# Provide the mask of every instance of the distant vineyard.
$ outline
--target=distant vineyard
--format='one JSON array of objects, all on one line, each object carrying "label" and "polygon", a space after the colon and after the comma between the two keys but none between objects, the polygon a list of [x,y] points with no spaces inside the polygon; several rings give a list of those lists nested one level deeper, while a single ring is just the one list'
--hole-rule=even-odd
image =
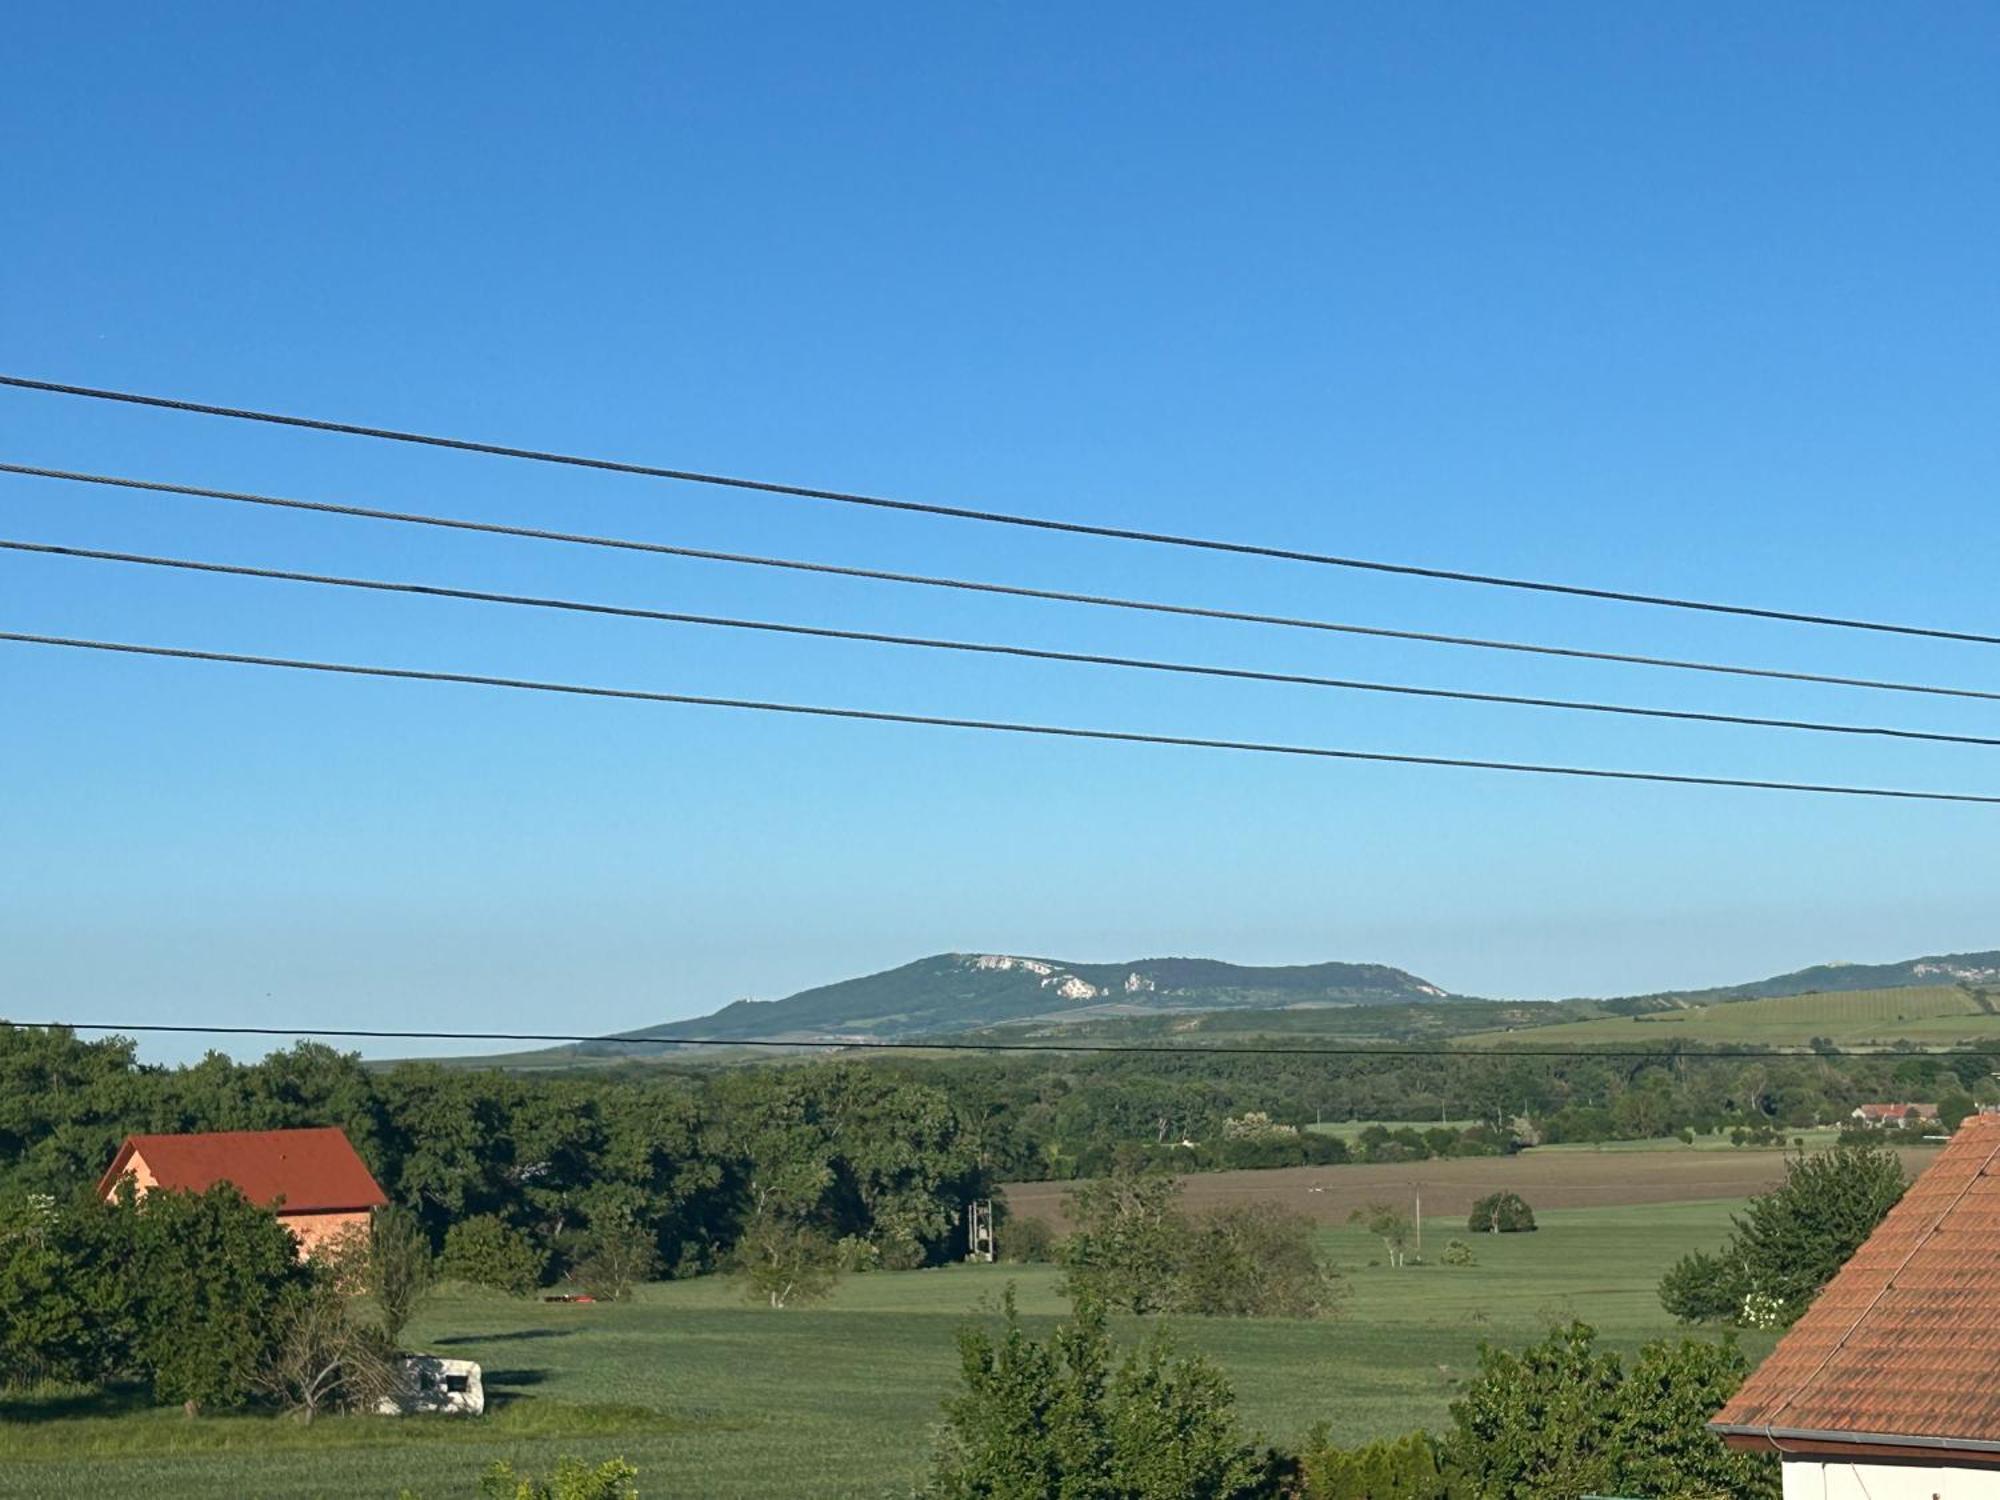
[{"label": "distant vineyard", "polygon": [[1536,1045],[1635,1043],[1680,1038],[1697,1041],[1804,1045],[1817,1036],[1844,1045],[1907,1040],[1931,1043],[2000,1040],[2000,1006],[1987,994],[1951,985],[1818,993],[1745,1001],[1727,1001],[1705,1006],[1536,1027],[1527,1032],[1489,1032],[1465,1039],[1475,1045],[1500,1045],[1531,1037]]}]

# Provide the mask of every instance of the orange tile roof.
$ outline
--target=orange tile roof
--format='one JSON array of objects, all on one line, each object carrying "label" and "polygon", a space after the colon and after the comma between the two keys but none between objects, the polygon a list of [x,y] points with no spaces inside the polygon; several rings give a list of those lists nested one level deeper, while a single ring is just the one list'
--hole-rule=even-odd
[{"label": "orange tile roof", "polygon": [[233,1184],[251,1201],[267,1205],[280,1203],[282,1213],[358,1210],[384,1205],[387,1199],[341,1129],[328,1127],[263,1131],[136,1135],[127,1137],[100,1183],[100,1193],[109,1193],[135,1154],[141,1157],[162,1188],[200,1192],[223,1180]]},{"label": "orange tile roof", "polygon": [[1727,1436],[1876,1441],[1981,1451],[2000,1444],[2000,1117],[1971,1117],[1710,1425]]}]

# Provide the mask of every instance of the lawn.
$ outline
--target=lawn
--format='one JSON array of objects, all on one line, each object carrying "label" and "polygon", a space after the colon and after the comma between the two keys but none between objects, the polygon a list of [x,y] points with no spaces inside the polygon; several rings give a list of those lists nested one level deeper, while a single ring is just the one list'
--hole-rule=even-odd
[{"label": "lawn", "polygon": [[[0,1401],[0,1496],[293,1497],[394,1497],[406,1486],[430,1500],[471,1495],[478,1471],[500,1455],[546,1468],[559,1453],[630,1458],[646,1497],[904,1496],[921,1474],[940,1403],[957,1378],[951,1337],[968,1313],[1012,1283],[1032,1327],[1045,1330],[1064,1308],[1050,1267],[964,1267],[850,1277],[824,1307],[775,1312],[746,1305],[730,1283],[714,1278],[646,1287],[632,1305],[561,1306],[458,1293],[436,1300],[412,1332],[413,1343],[481,1361],[495,1408],[485,1420],[326,1419],[307,1430],[266,1417],[183,1418],[176,1412],[98,1409],[87,1403]],[[1518,1345],[1553,1320],[1582,1315],[1623,1348],[1673,1331],[1652,1294],[1659,1273],[1684,1250],[1720,1242],[1734,1201],[1547,1210],[1536,1235],[1476,1237],[1474,1267],[1381,1267],[1380,1246],[1353,1228],[1320,1231],[1352,1288],[1345,1316],[1332,1322],[1180,1319],[1175,1335],[1214,1357],[1234,1380],[1248,1424],[1281,1441],[1324,1418],[1344,1441],[1441,1424],[1482,1338]],[[1430,1220],[1425,1242],[1432,1259],[1458,1225]]]}]

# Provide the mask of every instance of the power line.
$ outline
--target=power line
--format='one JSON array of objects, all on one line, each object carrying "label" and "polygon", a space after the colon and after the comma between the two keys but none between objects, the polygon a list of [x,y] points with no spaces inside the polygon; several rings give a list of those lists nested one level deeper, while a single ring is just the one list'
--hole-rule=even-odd
[{"label": "power line", "polygon": [[0,473],[250,505],[696,560],[1132,611],[1386,639],[1760,679],[1986,701],[2000,701],[2000,692],[1631,654],[1427,632],[885,570],[805,560],[726,552],[680,545],[279,496],[5,462],[0,462]]},{"label": "power line", "polygon": [[1517,590],[1924,638],[2000,646],[2000,635],[1671,596],[1343,556],[1300,549],[1095,524],[938,503],[903,500],[867,494],[594,457],[173,398],[0,374],[0,386],[579,468],[998,525]]},{"label": "power line", "polygon": [[2000,805],[2000,795],[1992,795],[1568,766],[1414,754],[953,717],[564,683],[479,674],[341,663],[0,631],[0,641],[161,658],[258,666],[359,677],[481,686],[583,697],[733,709],[808,717],[960,729],[1067,739],[1233,751],[1343,761],[1486,770],[1607,780],[1983,805]]},{"label": "power line", "polygon": [[139,1024],[36,1020],[0,1023],[24,1028],[161,1034],[329,1037],[360,1040],[432,1040],[577,1044],[607,1043],[680,1047],[969,1052],[1361,1057],[1366,1058],[1532,1059],[1567,1060],[1753,1061],[1763,1059],[1987,1056],[1969,1049],[1838,1049],[1831,1051],[1747,1044],[1730,1051],[1701,1051],[1514,1047],[1468,1048],[1387,1046],[1252,1045],[1224,1046],[1201,1044],[1008,1043],[983,1040],[810,1040],[775,1038],[722,1038],[561,1033],[143,1023]]},{"label": "power line", "polygon": [[978,642],[684,612],[403,581],[380,580],[0,538],[0,550],[248,578],[765,633],[1274,684],[1705,723],[1984,746],[2000,746],[2000,737],[1767,717],[1475,691],[1034,647],[1007,643]]}]

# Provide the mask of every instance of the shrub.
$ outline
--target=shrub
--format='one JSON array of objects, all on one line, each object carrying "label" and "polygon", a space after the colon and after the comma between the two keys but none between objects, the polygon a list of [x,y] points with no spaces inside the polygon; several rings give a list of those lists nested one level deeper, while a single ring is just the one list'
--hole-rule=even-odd
[{"label": "shrub", "polygon": [[1252,1203],[1213,1208],[1196,1219],[1188,1232],[1169,1305],[1176,1311],[1209,1315],[1276,1317],[1312,1317],[1333,1310],[1341,1287],[1315,1246],[1313,1221],[1273,1203]]},{"label": "shrub", "polygon": [[392,1344],[386,1333],[360,1325],[351,1316],[345,1299],[329,1279],[291,1294],[278,1312],[272,1346],[256,1379],[256,1388],[306,1425],[325,1407],[367,1412],[398,1391],[402,1380]]},{"label": "shrub", "polygon": [[493,1215],[480,1215],[460,1221],[447,1230],[440,1266],[445,1277],[515,1296],[530,1296],[540,1284],[546,1261],[527,1236]]},{"label": "shrub", "polygon": [[1743,1320],[1752,1309],[1758,1326],[1786,1326],[1796,1319],[1899,1199],[1906,1185],[1895,1151],[1871,1142],[1843,1143],[1816,1156],[1796,1156],[1787,1162],[1784,1184],[1751,1200],[1745,1212],[1733,1219],[1734,1231],[1720,1254],[1693,1253],[1679,1260],[1660,1281],[1660,1298],[1668,1311],[1685,1320]]},{"label": "shrub", "polygon": [[1113,1309],[1142,1314],[1161,1311],[1172,1303],[1176,1280],[1186,1252],[1187,1224],[1176,1207],[1179,1185],[1170,1177],[1121,1164],[1110,1176],[1080,1185],[1066,1196],[1065,1205],[1074,1229],[1062,1248],[1065,1286],[1072,1294],[1096,1300]]},{"label": "shrub", "polygon": [[1046,1344],[1029,1339],[1021,1328],[1010,1286],[1002,1301],[1003,1326],[997,1339],[980,1327],[967,1327],[959,1336],[962,1390],[945,1402],[946,1417],[926,1494],[936,1500],[990,1500],[994,1497],[1089,1496],[1112,1500],[1250,1500],[1271,1492],[1269,1465],[1243,1440],[1230,1387],[1220,1373],[1200,1357],[1179,1357],[1162,1334],[1116,1366],[1102,1303],[1086,1294],[1069,1323],[1057,1327]]},{"label": "shrub", "polygon": [[1436,1442],[1426,1433],[1416,1432],[1400,1438],[1376,1441],[1359,1448],[1344,1450],[1330,1445],[1324,1425],[1308,1435],[1299,1459],[1299,1500],[1443,1500],[1452,1493],[1449,1476],[1442,1463]]},{"label": "shrub", "polygon": [[1476,1259],[1472,1246],[1462,1239],[1452,1238],[1447,1243],[1440,1257],[1441,1263],[1448,1266],[1461,1267],[1475,1265]]},{"label": "shrub", "polygon": [[510,1461],[497,1461],[482,1475],[478,1493],[489,1500],[638,1500],[638,1491],[632,1483],[639,1471],[620,1457],[593,1466],[577,1458],[567,1456],[560,1458],[553,1473],[547,1481],[519,1472]]},{"label": "shrub", "polygon": [[239,1405],[250,1397],[278,1338],[281,1311],[289,1297],[303,1293],[313,1280],[289,1231],[265,1208],[252,1204],[232,1185],[220,1183],[201,1194],[156,1189],[135,1203],[125,1200],[111,1213],[112,1233],[100,1246],[115,1253],[120,1229],[129,1237],[127,1254],[89,1269],[98,1281],[122,1281],[124,1289],[106,1293],[131,1308],[135,1360],[159,1401],[180,1403],[189,1408]]},{"label": "shrub", "polygon": [[585,1240],[586,1252],[574,1269],[574,1280],[592,1296],[605,1301],[621,1302],[629,1299],[635,1286],[656,1274],[659,1262],[657,1244],[651,1229],[628,1214],[605,1214],[603,1222],[593,1224]]},{"label": "shrub", "polygon": [[1018,1263],[1045,1263],[1055,1260],[1057,1255],[1057,1238],[1051,1225],[1044,1219],[1032,1216],[1018,1220],[1011,1220],[999,1226],[997,1237],[997,1253],[1002,1260]]},{"label": "shrub", "polygon": [[394,1206],[378,1209],[371,1220],[360,1280],[376,1304],[384,1337],[392,1345],[398,1341],[411,1318],[430,1294],[437,1269],[427,1232],[413,1213]]},{"label": "shrub", "polygon": [[1493,1233],[1532,1232],[1537,1228],[1532,1209],[1519,1195],[1509,1190],[1488,1195],[1475,1203],[1468,1220],[1468,1231],[1475,1233]]},{"label": "shrub", "polygon": [[745,1227],[736,1252],[736,1264],[748,1299],[776,1309],[825,1299],[831,1293],[839,1275],[841,1251],[838,1244],[821,1231],[772,1213],[755,1215]]},{"label": "shrub", "polygon": [[1776,1500],[1779,1490],[1778,1464],[1771,1457],[1730,1452],[1705,1424],[1743,1379],[1747,1364],[1736,1346],[1688,1340],[1647,1344],[1628,1378],[1617,1355],[1595,1350],[1593,1329],[1574,1322],[1518,1354],[1481,1347],[1478,1378],[1451,1409],[1454,1429],[1444,1446],[1447,1464],[1474,1495],[1506,1495],[1512,1500],[1569,1500],[1585,1494],[1726,1495],[1741,1500]]}]

